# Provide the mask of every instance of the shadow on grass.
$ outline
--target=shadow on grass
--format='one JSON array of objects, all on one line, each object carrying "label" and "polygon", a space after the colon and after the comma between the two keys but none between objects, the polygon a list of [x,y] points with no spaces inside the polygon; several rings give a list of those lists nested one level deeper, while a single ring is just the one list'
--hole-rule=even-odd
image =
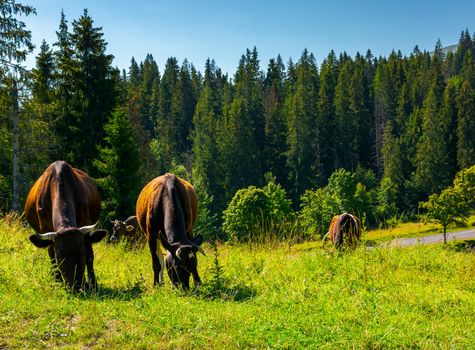
[{"label": "shadow on grass", "polygon": [[250,286],[245,285],[241,284],[229,285],[225,281],[220,285],[215,285],[214,283],[206,284],[198,288],[195,288],[188,293],[202,299],[209,300],[211,301],[216,300],[236,302],[245,302],[250,300],[254,298],[257,294],[256,289]]},{"label": "shadow on grass", "polygon": [[82,290],[76,293],[72,293],[72,295],[76,295],[78,298],[86,300],[117,300],[128,301],[136,298],[142,295],[144,289],[144,285],[143,281],[138,280],[135,284],[124,287],[117,287],[117,288],[105,286],[100,286],[95,290]]},{"label": "shadow on grass", "polygon": [[471,239],[473,240],[458,241],[453,243],[451,247],[454,251],[458,252],[462,252],[475,253],[475,240]]}]

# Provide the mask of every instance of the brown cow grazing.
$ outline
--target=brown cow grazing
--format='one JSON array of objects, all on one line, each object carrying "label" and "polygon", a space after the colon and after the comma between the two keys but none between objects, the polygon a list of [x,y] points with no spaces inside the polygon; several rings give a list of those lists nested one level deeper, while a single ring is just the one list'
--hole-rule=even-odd
[{"label": "brown cow grazing", "polygon": [[117,220],[111,221],[112,227],[112,234],[110,238],[110,242],[116,242],[122,237],[126,237],[130,241],[134,243],[139,239],[140,232],[138,225],[137,216],[130,216],[124,221]]},{"label": "brown cow grazing", "polygon": [[162,284],[164,264],[162,250],[163,246],[168,252],[166,259],[166,264],[168,275],[174,286],[180,286],[186,289],[189,288],[189,279],[192,274],[196,286],[201,283],[197,268],[197,251],[204,253],[200,246],[204,240],[202,236],[193,237],[192,230],[197,220],[198,208],[198,200],[194,188],[186,181],[172,174],[167,174],[154,179],[145,186],[138,197],[136,209],[139,226],[146,234],[147,239],[152,257],[152,262],[154,273],[154,284]]},{"label": "brown cow grazing", "polygon": [[330,238],[336,248],[346,247],[353,248],[358,244],[361,238],[361,224],[359,218],[354,215],[347,213],[342,213],[344,214],[334,216],[331,222],[330,227],[328,232],[323,239],[325,244],[328,235],[330,235]]},{"label": "brown cow grazing", "polygon": [[62,278],[73,290],[78,290],[84,283],[84,272],[87,265],[89,287],[96,289],[96,280],[93,267],[93,254],[92,243],[99,242],[108,232],[104,230],[96,230],[94,223],[98,220],[101,210],[101,203],[99,193],[92,179],[83,171],[73,168],[67,163],[63,161],[56,161],[49,166],[32,187],[28,195],[25,206],[25,217],[36,233],[29,237],[30,241],[39,248],[47,248],[54,269],[56,278],[61,282]]}]

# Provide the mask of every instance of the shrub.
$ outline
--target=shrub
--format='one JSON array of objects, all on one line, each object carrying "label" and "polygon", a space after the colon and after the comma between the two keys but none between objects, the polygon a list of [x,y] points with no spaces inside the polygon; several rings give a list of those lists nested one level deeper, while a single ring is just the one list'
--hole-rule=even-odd
[{"label": "shrub", "polygon": [[259,188],[252,186],[237,191],[223,215],[223,231],[227,234],[230,239],[241,242],[258,241],[264,238],[272,236],[278,238],[283,238],[285,223],[289,221],[292,217],[291,201],[287,199],[286,193],[284,189],[272,179],[264,188]]},{"label": "shrub", "polygon": [[300,228],[307,238],[310,237],[314,237],[317,235],[324,236],[328,229],[329,224],[335,212],[334,205],[331,200],[331,196],[328,195],[324,189],[318,189],[316,190],[308,190],[300,197],[301,205],[301,209],[299,213],[299,220]]}]

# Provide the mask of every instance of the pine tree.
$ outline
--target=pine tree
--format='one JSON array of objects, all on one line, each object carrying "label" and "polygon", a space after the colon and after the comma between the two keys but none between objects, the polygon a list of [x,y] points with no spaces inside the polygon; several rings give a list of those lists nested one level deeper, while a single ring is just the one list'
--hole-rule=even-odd
[{"label": "pine tree", "polygon": [[180,103],[181,96],[176,96],[179,92],[178,88],[179,70],[178,61],[173,56],[167,60],[159,91],[159,97],[157,123],[157,132],[158,144],[160,151],[160,173],[167,171],[172,167],[172,163],[177,157],[178,144],[179,140],[178,135],[178,120],[180,120],[182,111]]},{"label": "pine tree", "polygon": [[447,159],[447,164],[445,165],[447,169],[449,179],[453,179],[458,169],[457,164],[457,110],[456,103],[457,91],[455,83],[453,81],[449,80],[445,89],[441,109],[441,121],[444,131],[444,143],[446,147]]},{"label": "pine tree", "polygon": [[450,183],[450,173],[447,167],[448,160],[446,132],[440,111],[441,107],[440,93],[436,82],[434,81],[433,86],[428,95],[424,104],[423,114],[422,135],[417,147],[417,165],[415,175],[415,180],[420,189],[427,195],[440,191]]},{"label": "pine tree", "polygon": [[219,156],[217,141],[217,132],[218,124],[222,118],[222,102],[220,96],[218,70],[214,62],[207,59],[205,69],[204,86],[198,101],[193,118],[193,129],[191,133],[191,138],[193,145],[193,178],[200,188],[213,198],[209,203],[209,207],[216,212],[224,208],[224,201],[221,176],[222,172]]},{"label": "pine tree", "polygon": [[147,137],[147,141],[157,136],[156,125],[156,121],[158,110],[158,99],[159,93],[160,75],[157,64],[151,54],[147,54],[145,59],[142,64],[142,68],[140,72],[138,72],[138,66],[132,60],[129,73],[132,86],[137,85],[132,91],[136,94],[140,104],[141,122],[142,127],[149,136]]},{"label": "pine tree", "polygon": [[457,129],[457,160],[460,170],[469,167],[475,163],[475,90],[466,79],[462,84],[457,99],[458,118]]},{"label": "pine tree", "polygon": [[57,138],[57,146],[54,150],[53,158],[67,160],[71,162],[75,159],[74,153],[77,142],[79,128],[77,119],[72,108],[72,99],[74,94],[73,71],[73,50],[66,18],[62,10],[59,29],[56,33],[57,37],[57,42],[53,44],[57,48],[54,54],[56,70],[56,87],[55,92],[56,108],[55,112],[56,116],[52,127]]},{"label": "pine tree", "polygon": [[[358,158],[357,139],[356,141],[355,132],[358,127],[357,121],[354,117],[350,105],[350,87],[353,63],[350,59],[346,59],[346,61],[342,67],[338,77],[338,81],[335,90],[335,112],[337,131],[335,139],[336,145],[336,168],[344,168],[351,171],[355,169]],[[355,104],[353,108],[357,108]]]},{"label": "pine tree", "polygon": [[368,82],[365,76],[365,62],[362,56],[357,54],[355,61],[354,68],[349,87],[350,99],[350,111],[353,121],[356,126],[355,130],[354,130],[356,142],[356,149],[357,153],[356,162],[364,167],[368,169],[372,167],[373,161],[374,128],[373,119],[369,104],[370,97],[369,86]]},{"label": "pine tree", "polygon": [[264,158],[265,162],[264,167],[264,173],[271,172],[276,178],[278,183],[285,184],[287,180],[287,174],[285,161],[285,142],[282,141],[286,138],[285,122],[283,117],[284,93],[284,84],[285,68],[280,55],[275,59],[270,59],[268,67],[266,77],[264,81],[264,111],[265,125],[264,129],[265,133]]},{"label": "pine tree", "polygon": [[320,181],[319,185],[324,185],[324,180],[328,179],[336,168],[335,162],[336,156],[336,151],[334,139],[336,135],[336,127],[335,112],[334,95],[338,74],[336,56],[332,50],[322,64],[319,82],[319,86],[317,104],[316,135],[316,162],[315,166],[317,174],[320,174]]},{"label": "pine tree", "polygon": [[310,188],[316,180],[313,166],[315,163],[315,131],[317,115],[318,74],[314,56],[305,49],[296,67],[296,80],[293,93],[289,94],[286,99],[285,106],[288,133],[287,140],[288,147],[287,156],[287,164],[289,168],[289,179],[291,187],[291,197],[294,204],[297,204],[300,196],[305,190]]},{"label": "pine tree", "polygon": [[117,101],[117,80],[118,72],[113,70],[111,65],[113,56],[105,53],[107,44],[103,38],[102,28],[93,26],[94,22],[85,9],[83,15],[77,20],[72,21],[73,31],[70,36],[71,43],[74,50],[72,58],[73,68],[72,74],[74,95],[72,101],[73,113],[77,119],[78,126],[76,142],[74,152],[74,165],[86,170],[90,170],[91,161],[97,157],[97,146],[102,145],[104,136],[104,126]]},{"label": "pine tree", "polygon": [[219,160],[222,167],[223,184],[225,201],[229,202],[238,189],[259,183],[260,174],[259,161],[254,129],[250,113],[247,108],[247,104],[243,97],[236,97],[230,106],[225,109],[224,117],[219,126],[218,140]]},{"label": "pine tree", "polygon": [[135,201],[138,195],[140,183],[139,171],[140,163],[138,150],[133,129],[128,116],[123,109],[117,108],[113,113],[111,118],[104,128],[106,133],[105,140],[105,146],[99,149],[99,156],[94,162],[95,167],[97,168],[102,177],[98,179],[98,185],[103,195],[103,206],[105,214],[111,219],[119,218],[122,219],[126,218],[135,212]]},{"label": "pine tree", "polygon": [[466,53],[474,47],[474,46],[467,28],[466,30],[461,32],[457,49],[455,53],[454,62],[454,69],[453,67],[454,74],[459,74],[464,64],[464,60]]},{"label": "pine tree", "polygon": [[25,152],[21,152],[21,171],[23,180],[26,185],[24,191],[28,191],[28,186],[36,180],[38,173],[42,172],[47,164],[51,163],[54,159],[54,148],[57,143],[57,138],[52,127],[54,121],[56,117],[55,102],[54,104],[55,92],[54,87],[56,80],[54,60],[53,54],[48,44],[43,40],[39,53],[36,58],[36,65],[31,72],[31,98],[24,102],[25,119],[21,122],[21,144],[25,145]]},{"label": "pine tree", "polygon": [[0,2],[0,104],[2,118],[0,118],[0,198],[3,198],[1,207],[18,211],[20,204],[20,174],[19,170],[20,150],[20,115],[22,111],[22,105],[19,100],[19,93],[25,88],[26,70],[22,65],[28,55],[34,48],[31,39],[31,32],[26,29],[26,24],[17,17],[24,15],[36,14],[34,7],[19,3],[14,0]]},{"label": "pine tree", "polygon": [[389,179],[391,183],[397,186],[397,188],[402,189],[404,184],[403,169],[403,158],[401,152],[401,145],[400,140],[394,133],[394,129],[393,124],[390,120],[386,126],[384,133],[384,142],[382,151],[384,163],[384,174],[383,178]]}]

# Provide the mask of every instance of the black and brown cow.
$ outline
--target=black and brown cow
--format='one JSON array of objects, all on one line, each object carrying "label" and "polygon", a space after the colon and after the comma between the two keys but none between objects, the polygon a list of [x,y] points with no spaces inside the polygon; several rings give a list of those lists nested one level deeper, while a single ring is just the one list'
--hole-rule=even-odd
[{"label": "black and brown cow", "polygon": [[361,224],[359,219],[357,216],[347,213],[342,213],[344,214],[334,216],[331,222],[330,227],[328,232],[324,238],[324,244],[328,236],[330,236],[330,238],[336,248],[346,247],[353,248],[358,244],[361,239]]},{"label": "black and brown cow", "polygon": [[[163,270],[166,264],[168,274],[173,285],[188,288],[190,275],[192,275],[196,286],[201,283],[197,268],[197,251],[204,253],[201,247],[203,239],[201,235],[193,237],[192,230],[196,222],[198,213],[198,199],[194,189],[190,183],[172,174],[167,174],[154,179],[145,186],[138,197],[136,210],[139,227],[145,232],[152,257],[152,264],[154,272],[154,284],[163,284]],[[163,257],[163,248],[168,251],[165,263]]]},{"label": "black and brown cow", "polygon": [[63,161],[56,161],[50,165],[34,184],[28,195],[25,206],[25,217],[36,233],[28,238],[36,247],[47,248],[55,273],[56,278],[61,281],[62,279],[71,287],[76,290],[85,284],[84,279],[85,269],[87,266],[89,287],[96,288],[96,280],[93,267],[94,258],[92,244],[98,242],[104,238],[108,231],[103,230],[96,230],[95,227],[101,211],[100,195],[92,179],[83,171],[73,168],[67,163]]},{"label": "black and brown cow", "polygon": [[110,239],[111,242],[117,242],[121,239],[125,238],[127,242],[134,244],[140,240],[142,234],[139,228],[137,218],[136,216],[129,216],[125,221],[121,221],[117,219],[111,222],[112,226],[112,233]]}]

